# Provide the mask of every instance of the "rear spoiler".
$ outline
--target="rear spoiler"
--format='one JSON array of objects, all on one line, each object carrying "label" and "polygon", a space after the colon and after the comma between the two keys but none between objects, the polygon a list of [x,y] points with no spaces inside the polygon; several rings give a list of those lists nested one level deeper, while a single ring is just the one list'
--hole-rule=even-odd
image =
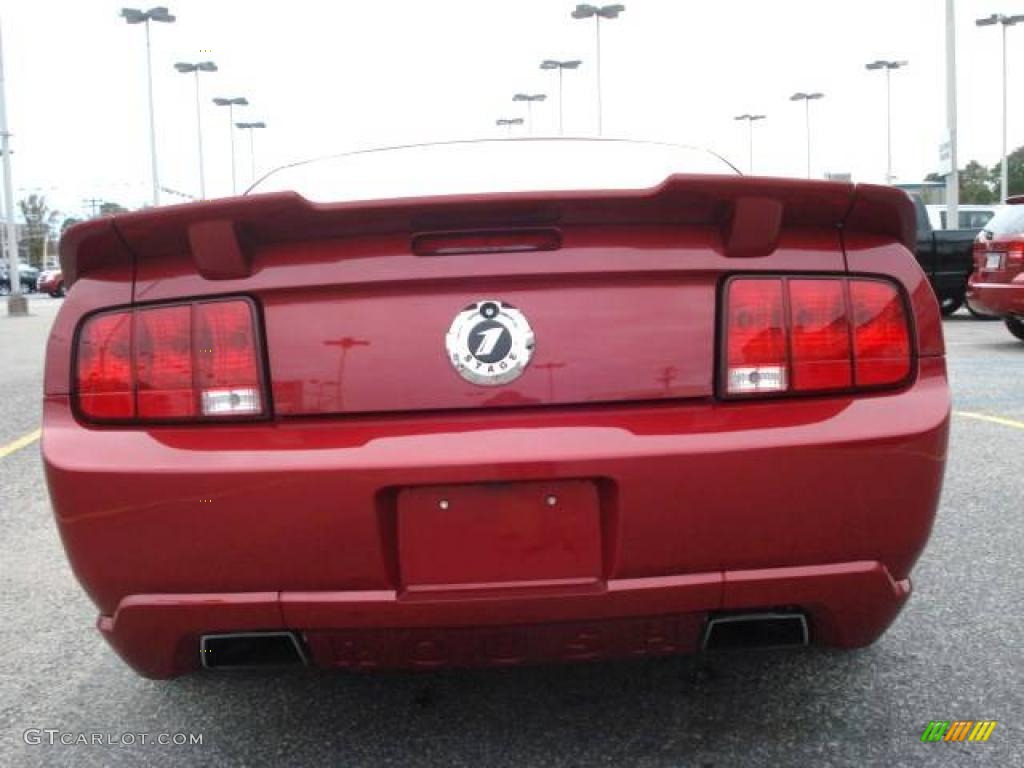
[{"label": "rear spoiler", "polygon": [[775,250],[782,230],[834,228],[894,239],[913,251],[916,234],[915,212],[909,196],[896,188],[839,182],[743,177],[677,175],[648,190],[517,193],[318,204],[291,191],[236,197],[138,211],[91,220],[71,227],[60,242],[60,259],[66,285],[71,285],[82,275],[123,258],[145,259],[190,253],[199,274],[210,280],[244,278],[250,274],[254,248],[272,243],[366,235],[498,228],[603,224],[714,225],[721,229],[724,254],[738,258],[764,256]]}]

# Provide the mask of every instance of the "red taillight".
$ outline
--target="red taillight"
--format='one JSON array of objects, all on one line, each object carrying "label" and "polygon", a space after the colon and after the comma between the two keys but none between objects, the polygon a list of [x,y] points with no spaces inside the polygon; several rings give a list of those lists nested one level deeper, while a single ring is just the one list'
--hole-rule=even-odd
[{"label": "red taillight", "polygon": [[131,360],[132,319],[130,313],[114,313],[91,317],[82,328],[78,343],[76,383],[79,407],[83,415],[92,419],[130,419],[135,416],[134,387]]},{"label": "red taillight", "polygon": [[910,374],[910,344],[907,320],[902,302],[894,286],[885,282],[852,280],[850,284],[854,332],[855,379],[858,386],[870,386],[888,384],[904,380]]},{"label": "red taillight", "polygon": [[911,351],[908,319],[899,293],[894,284],[879,280],[851,278],[782,278],[744,277],[730,280],[725,295],[725,394],[734,396],[774,392],[811,393],[900,384],[910,375]]},{"label": "red taillight", "polygon": [[728,392],[733,393],[776,392],[787,389],[787,360],[782,281],[775,279],[744,279],[732,281],[729,285],[727,304],[727,344]]},{"label": "red taillight", "polygon": [[1024,267],[1024,242],[1013,242],[1008,247],[1006,261],[1006,266],[1010,268],[1020,268]]},{"label": "red taillight", "polygon": [[224,300],[120,311],[95,316],[86,321],[79,336],[76,376],[76,394],[81,414],[92,421],[176,421],[209,418],[262,416],[265,402],[259,363],[259,340],[251,303],[243,300]]},{"label": "red taillight", "polygon": [[790,329],[792,349],[793,389],[799,391],[848,388],[852,383],[852,362],[850,352],[850,336],[844,284],[840,280],[807,279],[788,281],[790,304]]}]

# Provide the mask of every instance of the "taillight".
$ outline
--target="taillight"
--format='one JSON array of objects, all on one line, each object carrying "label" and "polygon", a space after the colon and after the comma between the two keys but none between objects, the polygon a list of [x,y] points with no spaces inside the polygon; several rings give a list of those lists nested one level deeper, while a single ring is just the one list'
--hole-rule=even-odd
[{"label": "taillight", "polygon": [[75,394],[81,416],[93,421],[150,422],[255,417],[264,415],[266,399],[260,365],[260,341],[251,302],[233,299],[150,307],[99,314],[86,320],[79,335],[75,379]]},{"label": "taillight", "polygon": [[1019,268],[1024,267],[1024,242],[1016,242],[1010,244],[1007,251],[1006,262],[1007,267]]},{"label": "taillight", "polygon": [[849,390],[901,384],[911,373],[910,329],[903,301],[895,285],[882,280],[854,278],[822,278],[742,277],[729,280],[725,293],[724,361],[724,395],[741,396],[769,393],[811,393]]}]

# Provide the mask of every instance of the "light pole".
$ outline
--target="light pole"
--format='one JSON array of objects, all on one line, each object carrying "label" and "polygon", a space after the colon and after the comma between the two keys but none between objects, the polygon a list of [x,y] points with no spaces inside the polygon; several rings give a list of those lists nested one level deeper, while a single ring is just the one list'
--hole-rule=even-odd
[{"label": "light pole", "polygon": [[546,94],[530,94],[518,93],[513,96],[513,102],[526,102],[528,111],[527,121],[528,133],[533,134],[532,121],[532,103],[537,102],[543,102],[546,98]]},{"label": "light pole", "polygon": [[199,72],[213,72],[217,71],[216,63],[209,61],[195,63],[187,63],[179,62],[174,65],[177,71],[183,73],[194,73],[195,77],[196,110],[199,169],[200,199],[206,200],[205,177],[203,153]]},{"label": "light pole", "polygon": [[892,133],[891,108],[891,71],[907,66],[908,62],[904,60],[900,61],[877,60],[864,66],[869,71],[884,69],[886,74],[886,115],[887,137],[887,148],[886,183],[891,184],[894,179],[892,172],[892,146],[891,137]]},{"label": "light pole", "polygon": [[563,135],[563,71],[566,69],[574,70],[578,68],[582,62],[579,60],[574,60],[562,61],[549,59],[542,62],[540,66],[542,70],[558,70],[558,82],[559,86],[558,95],[559,106],[558,110],[559,114],[559,134]]},{"label": "light pole", "polygon": [[150,22],[173,23],[176,17],[170,14],[167,7],[159,6],[146,11],[130,8],[121,9],[121,15],[129,25],[145,24],[149,118],[150,130],[151,160],[151,168],[153,195],[153,205],[158,207],[160,190],[158,170],[153,90],[150,33]]},{"label": "light pole", "polygon": [[254,129],[261,129],[266,128],[265,122],[260,121],[256,122],[241,122],[234,124],[238,129],[247,130],[249,134],[251,169],[251,183],[255,185],[256,179],[256,170],[253,133]]},{"label": "light pole", "polygon": [[1024,14],[1009,16],[1001,14],[993,14],[988,17],[975,20],[978,27],[998,25],[1002,26],[1002,140],[1001,163],[1001,195],[1000,200],[1004,201],[1009,197],[1008,180],[1007,133],[1007,57],[1006,38],[1007,28],[1018,23],[1024,22]]},{"label": "light pole", "polygon": [[523,124],[524,122],[523,118],[520,117],[516,118],[500,118],[495,121],[497,126],[506,128],[506,132],[510,134],[512,126],[518,126]]},{"label": "light pole", "polygon": [[824,93],[816,92],[810,93],[798,92],[789,97],[791,101],[804,101],[805,105],[805,125],[807,150],[807,178],[811,179],[811,139],[809,109],[810,102],[814,100],[818,100],[824,97]]},{"label": "light pole", "polygon": [[9,295],[7,301],[8,315],[28,315],[28,304],[26,298],[21,295],[21,285],[18,255],[17,232],[14,214],[13,186],[11,164],[10,134],[8,130],[5,84],[3,64],[2,37],[0,40],[0,148],[4,179],[5,231],[9,281]]},{"label": "light pole", "polygon": [[945,0],[945,55],[947,131],[949,172],[946,176],[946,194],[947,222],[950,222],[952,227],[957,228],[959,220],[959,195],[957,101],[956,30],[955,0]]},{"label": "light pole", "polygon": [[766,115],[754,114],[742,114],[733,118],[738,121],[743,120],[747,121],[748,125],[749,138],[748,167],[748,174],[753,175],[753,125],[755,121],[758,121],[766,118]]},{"label": "light pole", "polygon": [[218,106],[227,106],[229,110],[229,128],[231,155],[231,163],[232,195],[237,194],[237,177],[234,140],[234,123],[233,110],[235,106],[245,106],[249,103],[246,98],[242,97],[226,98],[218,97],[213,99],[213,103]]},{"label": "light pole", "polygon": [[615,19],[625,10],[625,6],[620,4],[599,6],[587,4],[579,4],[571,14],[572,18],[579,19],[595,18],[596,52],[597,105],[598,109],[598,135],[601,135],[603,127],[601,75],[601,46],[600,23],[601,19]]}]

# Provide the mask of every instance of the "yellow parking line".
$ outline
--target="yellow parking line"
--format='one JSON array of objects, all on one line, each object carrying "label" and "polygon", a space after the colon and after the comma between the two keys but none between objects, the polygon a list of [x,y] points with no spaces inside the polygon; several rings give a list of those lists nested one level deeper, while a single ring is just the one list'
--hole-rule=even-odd
[{"label": "yellow parking line", "polygon": [[9,443],[0,447],[0,458],[3,458],[33,443],[39,439],[41,434],[41,430],[37,429]]},{"label": "yellow parking line", "polygon": [[972,412],[957,411],[955,414],[960,416],[1002,425],[1024,430],[1024,422],[997,416]]}]

